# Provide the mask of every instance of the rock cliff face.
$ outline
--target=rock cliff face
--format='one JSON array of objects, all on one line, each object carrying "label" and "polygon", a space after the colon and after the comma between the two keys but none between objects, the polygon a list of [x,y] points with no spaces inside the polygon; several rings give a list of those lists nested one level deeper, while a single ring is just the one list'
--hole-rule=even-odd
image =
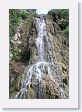
[{"label": "rock cliff face", "polygon": [[[29,57],[27,61],[27,64],[19,64],[16,68],[16,63],[14,67],[12,67],[12,63],[11,65],[10,72],[10,98],[21,99],[65,99],[69,98],[69,39],[65,37],[65,35],[58,23],[54,21],[54,19],[49,15],[43,16],[45,15],[41,15],[41,16],[35,18],[31,27],[29,31],[29,33],[26,37],[26,45],[25,49],[27,50],[27,56]],[[25,33],[21,34],[19,34],[23,36],[24,34]],[[15,68],[15,70],[11,70],[13,69],[11,68]],[[18,75],[18,76],[16,75],[17,73]],[[13,71],[13,73],[11,72]],[[25,45],[25,42],[24,43]]]}]

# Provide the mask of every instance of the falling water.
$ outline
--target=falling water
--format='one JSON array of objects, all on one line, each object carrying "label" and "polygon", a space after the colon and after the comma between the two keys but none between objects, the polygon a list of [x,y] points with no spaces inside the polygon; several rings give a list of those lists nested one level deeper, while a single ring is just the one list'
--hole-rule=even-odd
[{"label": "falling water", "polygon": [[44,39],[45,37],[48,43],[48,39],[46,29],[45,20],[44,20],[42,15],[41,17],[37,19],[40,20],[36,23],[38,27],[38,37],[36,39],[36,44],[38,51],[38,53],[39,61],[34,64],[30,65],[28,68],[28,70],[26,74],[26,77],[22,85],[21,90],[17,93],[15,97],[16,99],[20,99],[23,98],[24,95],[28,93],[30,86],[32,83],[32,77],[34,74],[36,78],[39,82],[40,83],[42,79],[42,78],[44,75],[48,75],[49,78],[51,78],[51,80],[54,80],[52,76],[51,69],[50,68],[50,64],[52,64],[44,59],[45,55],[44,46]]},{"label": "falling water", "polygon": [[44,19],[43,19],[41,15],[41,19],[39,23],[38,24],[38,37],[36,41],[36,43],[38,50],[39,57],[40,59],[38,60],[43,61],[44,61],[44,41],[43,40],[46,33],[46,27]]}]

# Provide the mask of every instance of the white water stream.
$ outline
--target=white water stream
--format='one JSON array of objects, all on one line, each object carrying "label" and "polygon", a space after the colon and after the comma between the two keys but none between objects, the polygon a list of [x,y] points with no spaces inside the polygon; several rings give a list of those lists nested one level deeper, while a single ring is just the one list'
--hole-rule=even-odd
[{"label": "white water stream", "polygon": [[48,42],[48,39],[46,29],[45,21],[42,16],[39,18],[38,17],[39,21],[38,23],[37,21],[38,27],[38,36],[36,40],[36,45],[38,50],[38,54],[39,60],[38,62],[30,66],[29,67],[28,72],[26,74],[26,79],[24,81],[20,91],[17,93],[15,97],[16,99],[19,98],[19,99],[23,97],[21,96],[28,92],[28,87],[29,89],[31,82],[32,84],[32,76],[35,75],[36,79],[40,82],[42,80],[42,76],[46,74],[47,75],[53,80],[51,73],[50,64],[50,62],[46,62],[44,59],[45,52],[44,49],[44,39],[45,37]]}]

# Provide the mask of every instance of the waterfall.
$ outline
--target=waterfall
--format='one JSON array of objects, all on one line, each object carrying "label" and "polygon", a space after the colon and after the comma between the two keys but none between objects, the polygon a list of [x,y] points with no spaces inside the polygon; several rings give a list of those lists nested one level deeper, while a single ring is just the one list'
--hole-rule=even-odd
[{"label": "waterfall", "polygon": [[[38,37],[36,39],[36,44],[38,51],[38,58],[40,58],[36,60],[38,60],[36,63],[29,66],[28,65],[28,70],[26,74],[26,77],[19,92],[16,94],[15,98],[18,99],[25,98],[25,95],[27,95],[29,91],[29,89],[32,83],[32,78],[34,74],[37,81],[38,79],[39,84],[41,84],[42,78],[43,76],[47,75],[51,80],[55,82],[54,78],[53,78],[51,69],[50,67],[52,63],[47,60],[46,62],[45,57],[45,53],[44,46],[44,42],[45,38],[47,40],[48,48],[49,48],[48,36],[47,35],[46,26],[45,21],[42,15],[41,16],[41,17],[37,19],[36,26],[37,24]],[[41,90],[38,90],[38,94],[39,94]],[[40,96],[39,97],[40,99]]]}]

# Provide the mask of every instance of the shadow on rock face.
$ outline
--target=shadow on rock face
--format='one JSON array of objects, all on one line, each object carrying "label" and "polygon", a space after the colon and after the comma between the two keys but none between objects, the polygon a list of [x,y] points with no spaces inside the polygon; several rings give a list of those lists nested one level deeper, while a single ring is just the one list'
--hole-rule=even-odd
[{"label": "shadow on rock face", "polygon": [[21,56],[20,61],[24,63],[28,62],[30,58],[30,51],[25,51],[21,53]]}]

